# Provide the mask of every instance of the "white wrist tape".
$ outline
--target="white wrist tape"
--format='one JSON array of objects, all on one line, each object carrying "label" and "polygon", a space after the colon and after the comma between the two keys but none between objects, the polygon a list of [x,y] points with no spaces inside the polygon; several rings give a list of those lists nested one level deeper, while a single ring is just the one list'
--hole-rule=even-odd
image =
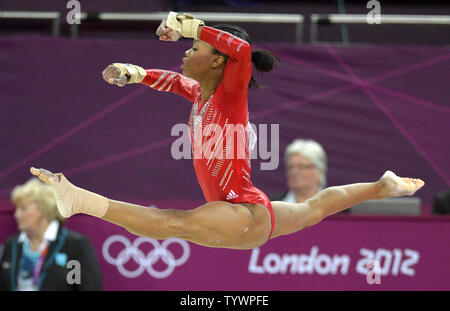
[{"label": "white wrist tape", "polygon": [[127,83],[128,84],[136,83],[140,83],[145,77],[147,73],[146,72],[142,67],[136,65],[119,63],[113,63],[113,65],[121,71],[121,75],[127,75],[130,77]]},{"label": "white wrist tape", "polygon": [[199,19],[195,19],[193,15],[186,13],[183,15],[171,11],[168,16],[166,20],[166,25],[170,28],[179,32],[180,32],[183,37],[190,38],[198,39],[197,35],[199,26],[205,25],[205,23]]},{"label": "white wrist tape", "polygon": [[62,174],[59,182],[51,187],[56,199],[58,209],[61,215],[66,218],[78,213],[82,213],[101,218],[106,214],[108,208],[109,202],[107,198],[97,194],[75,186],[71,184]]}]

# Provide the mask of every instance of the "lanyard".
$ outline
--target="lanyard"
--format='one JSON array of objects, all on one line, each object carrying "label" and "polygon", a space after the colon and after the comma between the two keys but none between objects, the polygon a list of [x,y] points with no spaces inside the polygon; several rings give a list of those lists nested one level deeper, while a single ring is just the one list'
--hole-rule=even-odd
[{"label": "lanyard", "polygon": [[[17,280],[16,273],[17,269],[16,267],[17,263],[17,259],[18,253],[17,248],[18,240],[14,238],[12,246],[12,264],[10,273],[10,277],[11,291],[17,290]],[[67,228],[62,228],[61,233],[58,237],[58,241],[56,246],[49,258],[47,263],[51,264],[54,259],[54,255],[60,251],[64,245],[68,234]],[[46,271],[44,267],[44,271],[39,271],[43,274],[41,277],[41,282],[46,276]],[[40,286],[38,286],[38,290],[40,290]],[[48,250],[47,248],[46,254]],[[42,263],[41,266],[42,268]]]},{"label": "lanyard", "polygon": [[34,268],[33,277],[33,284],[36,285],[38,284],[39,278],[40,273],[43,265],[43,263],[47,254],[48,248],[48,242],[47,242],[44,248],[41,252],[40,256],[37,261]]}]

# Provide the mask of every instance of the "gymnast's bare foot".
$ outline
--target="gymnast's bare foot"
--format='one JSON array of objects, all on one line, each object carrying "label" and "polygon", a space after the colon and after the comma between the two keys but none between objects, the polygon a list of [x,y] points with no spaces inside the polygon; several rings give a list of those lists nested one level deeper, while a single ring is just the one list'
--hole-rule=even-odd
[{"label": "gymnast's bare foot", "polygon": [[76,187],[71,184],[60,172],[55,174],[47,170],[42,168],[38,169],[31,167],[30,172],[37,177],[46,184],[50,185],[55,197],[58,209],[61,215],[66,218],[79,212],[73,209],[76,205],[77,198],[75,190]]},{"label": "gymnast's bare foot", "polygon": [[56,184],[60,181],[61,174],[59,173],[54,174],[51,172],[45,169],[37,169],[31,166],[30,171],[31,173],[36,176],[42,181],[47,184],[52,186]]},{"label": "gymnast's bare foot", "polygon": [[425,183],[421,179],[407,178],[400,177],[391,171],[387,170],[378,182],[381,187],[381,198],[397,197],[404,196],[410,196],[414,194],[418,190],[423,187]]}]

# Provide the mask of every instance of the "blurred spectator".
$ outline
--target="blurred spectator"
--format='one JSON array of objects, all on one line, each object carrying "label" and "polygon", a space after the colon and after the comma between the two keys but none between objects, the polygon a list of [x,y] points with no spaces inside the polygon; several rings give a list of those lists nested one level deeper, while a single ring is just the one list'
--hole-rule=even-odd
[{"label": "blurred spectator", "polygon": [[450,214],[450,189],[447,189],[436,194],[433,200],[433,214]]},{"label": "blurred spectator", "polygon": [[[67,229],[64,225],[62,216],[58,212],[55,199],[51,188],[40,181],[36,178],[32,178],[23,185],[16,186],[11,195],[11,199],[16,208],[14,215],[20,232],[6,239],[3,247],[3,251],[0,255],[0,290],[34,291],[43,290],[101,290],[101,274],[97,259],[91,244],[87,238],[80,234]],[[72,260],[78,261],[79,265],[66,264]]]},{"label": "blurred spectator", "polygon": [[282,195],[271,197],[271,201],[282,201],[294,203],[300,203],[312,197],[326,186],[327,160],[326,154],[322,146],[317,142],[313,140],[295,139],[291,144],[287,146],[285,153],[285,160],[287,181],[288,191]]}]

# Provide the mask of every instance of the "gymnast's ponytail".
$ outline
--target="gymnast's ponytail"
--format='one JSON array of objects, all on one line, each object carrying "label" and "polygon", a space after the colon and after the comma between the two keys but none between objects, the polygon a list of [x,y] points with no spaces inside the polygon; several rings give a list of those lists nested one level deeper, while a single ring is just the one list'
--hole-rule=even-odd
[{"label": "gymnast's ponytail", "polygon": [[[277,60],[279,61],[278,57],[277,57],[272,53],[266,50],[257,50],[252,52],[252,62],[257,70],[262,73],[263,72],[268,72],[272,70]],[[261,87],[259,83],[255,80],[253,76],[252,76],[250,81],[249,88],[254,87],[259,88]]]}]

